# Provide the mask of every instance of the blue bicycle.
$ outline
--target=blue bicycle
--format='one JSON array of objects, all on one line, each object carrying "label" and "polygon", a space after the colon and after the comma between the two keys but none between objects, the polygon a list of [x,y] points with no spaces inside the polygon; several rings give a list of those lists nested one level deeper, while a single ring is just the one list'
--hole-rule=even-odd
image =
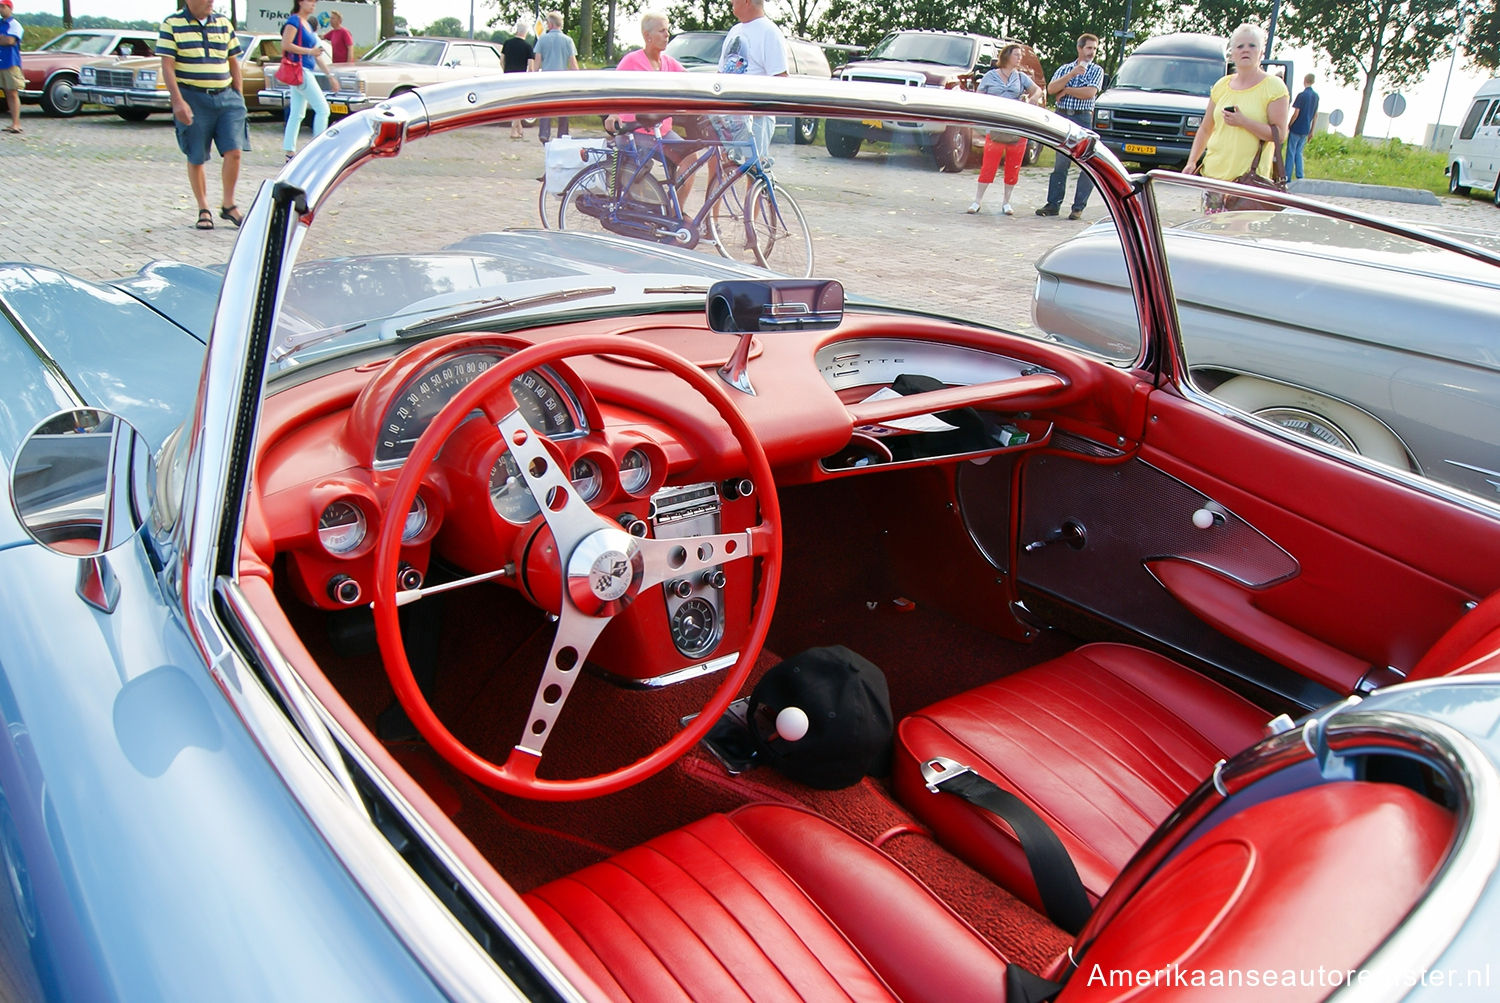
[{"label": "blue bicycle", "polygon": [[[691,249],[706,239],[715,245],[720,254],[792,276],[810,277],[813,269],[812,237],[801,209],[787,190],[766,171],[750,139],[685,140],[695,148],[673,168],[667,149],[670,144],[639,132],[618,135],[609,146],[589,155],[592,162],[581,170],[563,191],[556,219],[559,230],[594,230]],[[703,206],[689,217],[680,197],[700,171],[709,175]],[[653,174],[659,166],[666,183]]]}]

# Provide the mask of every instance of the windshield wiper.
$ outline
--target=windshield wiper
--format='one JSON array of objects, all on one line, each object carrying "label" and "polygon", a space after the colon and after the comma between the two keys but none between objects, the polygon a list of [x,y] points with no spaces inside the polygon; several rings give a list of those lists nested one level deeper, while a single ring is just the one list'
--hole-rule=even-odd
[{"label": "windshield wiper", "polygon": [[649,295],[668,294],[694,294],[706,296],[710,286],[698,284],[683,284],[675,286],[655,286],[643,288],[642,292]]},{"label": "windshield wiper", "polygon": [[270,354],[270,361],[280,362],[304,348],[360,329],[366,326],[367,322],[363,321],[348,325],[337,325],[299,334],[288,335]]},{"label": "windshield wiper", "polygon": [[396,338],[416,337],[439,331],[453,324],[506,313],[526,308],[613,294],[617,291],[615,286],[596,286],[556,291],[510,300],[500,297],[491,297],[472,301],[461,309],[396,330]]}]

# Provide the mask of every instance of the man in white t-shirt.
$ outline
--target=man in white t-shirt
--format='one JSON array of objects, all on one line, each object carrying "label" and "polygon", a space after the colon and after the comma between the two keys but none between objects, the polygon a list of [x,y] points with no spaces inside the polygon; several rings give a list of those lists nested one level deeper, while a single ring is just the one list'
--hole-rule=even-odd
[{"label": "man in white t-shirt", "polygon": [[[765,15],[764,0],[732,0],[733,12],[739,21],[727,33],[721,51],[719,69],[721,73],[775,76],[786,76],[788,72],[787,44],[780,28]],[[775,116],[753,116],[750,127],[757,154],[763,159],[767,156],[775,123]]]}]

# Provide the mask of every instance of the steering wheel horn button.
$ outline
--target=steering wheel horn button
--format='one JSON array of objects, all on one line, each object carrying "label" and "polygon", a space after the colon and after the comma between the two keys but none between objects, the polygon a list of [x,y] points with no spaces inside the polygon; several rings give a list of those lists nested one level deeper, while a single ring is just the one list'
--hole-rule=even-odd
[{"label": "steering wheel horn button", "polygon": [[611,617],[627,606],[638,592],[644,571],[644,563],[637,538],[621,529],[606,526],[585,537],[572,552],[568,564],[568,591],[573,604],[584,614]]}]

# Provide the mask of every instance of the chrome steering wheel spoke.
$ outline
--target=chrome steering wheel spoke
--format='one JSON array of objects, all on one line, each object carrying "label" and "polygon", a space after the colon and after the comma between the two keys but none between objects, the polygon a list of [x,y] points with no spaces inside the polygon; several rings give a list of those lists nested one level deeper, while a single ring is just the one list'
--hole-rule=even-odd
[{"label": "chrome steering wheel spoke", "polygon": [[585,615],[565,601],[543,675],[534,698],[522,738],[515,748],[540,760],[543,748],[595,642],[612,617]]},{"label": "chrome steering wheel spoke", "polygon": [[643,565],[640,589],[660,584],[670,578],[695,578],[709,569],[751,556],[755,548],[755,537],[751,531],[725,534],[708,534],[690,537],[661,539],[640,539],[636,541]]}]

